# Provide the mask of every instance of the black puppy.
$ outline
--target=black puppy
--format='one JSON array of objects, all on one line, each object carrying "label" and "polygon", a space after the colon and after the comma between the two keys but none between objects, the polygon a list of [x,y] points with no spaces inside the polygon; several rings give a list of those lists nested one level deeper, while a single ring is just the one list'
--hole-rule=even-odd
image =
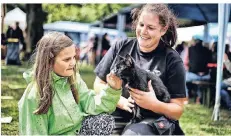
[{"label": "black puppy", "polygon": [[[149,91],[148,88],[148,81],[150,81],[151,79],[152,86],[155,92],[157,99],[161,101],[169,103],[170,101],[170,95],[165,86],[159,77],[153,73],[140,68],[137,66],[131,56],[127,54],[125,57],[125,58],[120,56],[118,61],[115,65],[115,66],[112,70],[113,74],[114,73],[123,80],[124,84],[128,84],[130,86],[129,87],[138,89],[144,91]],[[143,118],[142,117],[140,113],[140,107],[135,104],[135,106],[133,110],[133,116],[132,121],[133,123],[141,120]]]}]

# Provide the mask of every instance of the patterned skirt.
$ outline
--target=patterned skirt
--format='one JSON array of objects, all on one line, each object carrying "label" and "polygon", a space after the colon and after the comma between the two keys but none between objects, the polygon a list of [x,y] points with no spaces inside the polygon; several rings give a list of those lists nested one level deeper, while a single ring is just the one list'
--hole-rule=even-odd
[{"label": "patterned skirt", "polygon": [[89,116],[84,119],[82,123],[82,126],[79,132],[79,135],[108,135],[112,134],[112,132],[115,127],[115,121],[112,115],[104,114],[105,113],[93,116]]}]

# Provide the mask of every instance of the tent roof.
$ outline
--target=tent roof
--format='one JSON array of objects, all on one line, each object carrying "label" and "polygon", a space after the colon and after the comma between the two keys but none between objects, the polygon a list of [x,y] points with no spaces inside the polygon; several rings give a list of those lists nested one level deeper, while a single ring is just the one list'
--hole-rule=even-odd
[{"label": "tent roof", "polygon": [[20,28],[24,30],[26,26],[26,13],[24,13],[21,9],[17,7],[17,8],[14,9],[6,13],[4,20],[4,24],[7,25],[11,25],[17,21],[18,23],[19,21]]},{"label": "tent roof", "polygon": [[[63,32],[68,32],[85,33],[89,33],[100,34],[101,32],[104,33],[108,33],[110,35],[118,35],[118,30],[114,29],[103,28],[102,30],[98,27],[91,27],[91,24],[89,23],[72,22],[70,22],[72,21],[59,21],[55,22],[46,24],[43,25],[43,29],[46,30],[58,31]],[[122,33],[121,37],[125,37],[125,35],[126,34]]]},{"label": "tent roof", "polygon": [[[207,23],[218,22],[218,4],[205,4],[201,3],[203,4],[167,4],[177,17],[179,23],[179,27],[183,27],[196,26],[202,25]],[[117,15],[120,14],[122,14],[126,16],[126,24],[125,29],[130,29],[132,20],[130,14],[132,9],[136,8],[140,8],[143,4],[136,4],[124,8],[122,9],[117,13],[112,14],[99,21],[94,22],[92,26],[99,26],[102,21],[104,23],[104,27],[112,28],[116,28],[117,19]],[[229,22],[231,22],[231,18],[230,16]]]},{"label": "tent roof", "polygon": [[85,32],[89,30],[90,26],[90,24],[88,23],[82,23],[67,21],[57,21],[57,22],[46,24],[43,25],[44,30],[53,30],[58,31],[73,32]]}]

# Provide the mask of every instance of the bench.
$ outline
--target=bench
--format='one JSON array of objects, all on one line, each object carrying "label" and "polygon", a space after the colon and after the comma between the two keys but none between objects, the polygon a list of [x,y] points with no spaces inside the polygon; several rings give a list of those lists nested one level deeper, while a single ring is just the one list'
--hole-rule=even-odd
[{"label": "bench", "polygon": [[197,87],[201,90],[202,94],[202,101],[203,105],[207,106],[208,107],[212,106],[211,105],[211,93],[210,86],[215,86],[215,83],[214,83],[207,81],[192,81],[191,83],[195,85],[197,85]]},{"label": "bench", "polygon": [[123,120],[125,119],[119,116],[114,115],[113,118],[114,116],[115,122],[115,127],[113,131],[112,135],[121,135],[122,132],[125,127],[129,122],[128,120]]}]

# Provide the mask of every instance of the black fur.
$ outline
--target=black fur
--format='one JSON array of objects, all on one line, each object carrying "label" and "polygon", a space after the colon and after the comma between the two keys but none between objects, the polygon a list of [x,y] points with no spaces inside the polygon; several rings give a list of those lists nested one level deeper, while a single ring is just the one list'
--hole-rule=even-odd
[{"label": "black fur", "polygon": [[[152,86],[155,92],[157,99],[164,102],[169,103],[170,101],[170,95],[165,86],[161,80],[156,74],[152,73],[140,68],[136,65],[135,65],[134,61],[131,56],[127,54],[125,57],[125,58],[120,56],[118,61],[114,68],[112,70],[115,74],[123,80],[124,84],[128,84],[131,88],[135,88],[144,91],[149,91],[148,88],[148,81],[150,81],[151,79]],[[133,110],[133,119],[131,120],[135,120],[135,122],[142,119],[142,117],[140,113],[140,107],[135,104],[135,108]]]}]

